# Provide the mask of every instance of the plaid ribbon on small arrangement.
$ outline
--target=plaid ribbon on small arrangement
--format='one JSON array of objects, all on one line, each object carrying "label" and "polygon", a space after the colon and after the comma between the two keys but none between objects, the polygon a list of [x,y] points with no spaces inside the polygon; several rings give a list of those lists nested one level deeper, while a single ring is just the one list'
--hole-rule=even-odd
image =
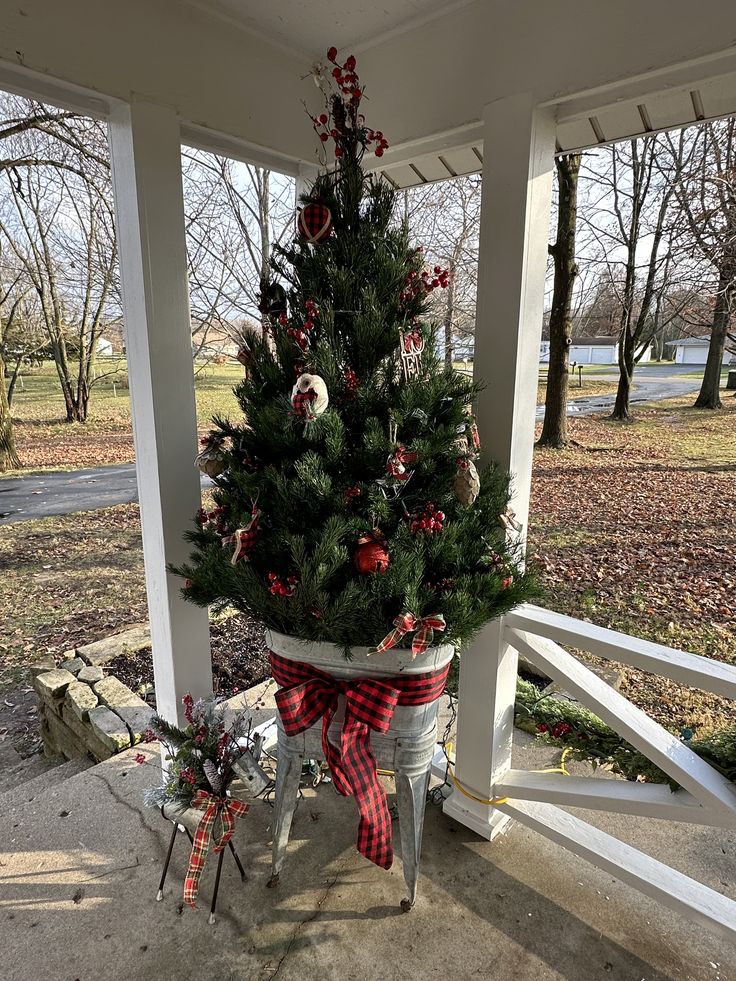
[{"label": "plaid ribbon on small arrangement", "polygon": [[[378,778],[376,761],[371,744],[370,731],[384,734],[389,729],[396,705],[420,705],[430,703],[442,695],[450,665],[436,671],[413,675],[401,675],[384,680],[376,678],[338,679],[306,663],[290,660],[270,651],[272,677],[280,687],[275,697],[285,732],[289,737],[304,732],[322,718],[322,745],[325,759],[331,771],[334,788],[343,796],[354,796],[360,816],[356,845],[358,851],[377,866],[388,869],[393,863],[392,826],[384,789]],[[330,742],[328,736],[340,694],[345,696],[345,714],[339,748]]]},{"label": "plaid ribbon on small arrangement", "polygon": [[[204,811],[195,834],[184,886],[184,902],[193,908],[196,904],[200,875],[205,865],[211,837],[214,843],[213,853],[220,853],[232,838],[235,828],[235,818],[245,815],[249,809],[249,805],[237,800],[218,797],[203,790],[198,790],[191,803],[192,808]],[[221,834],[218,839],[214,834],[214,825],[219,814],[221,822]]]},{"label": "plaid ribbon on small arrangement", "polygon": [[380,643],[376,648],[371,650],[371,654],[381,653],[394,647],[401,641],[406,634],[416,632],[412,642],[412,659],[423,652],[433,643],[435,631],[442,632],[446,627],[444,616],[440,614],[428,615],[422,618],[418,618],[408,612],[398,616],[394,621],[394,628]]}]

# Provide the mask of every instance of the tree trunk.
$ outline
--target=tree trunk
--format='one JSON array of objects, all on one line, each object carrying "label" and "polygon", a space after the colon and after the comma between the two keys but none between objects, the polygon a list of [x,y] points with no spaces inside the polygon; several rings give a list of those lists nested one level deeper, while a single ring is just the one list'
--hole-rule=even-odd
[{"label": "tree trunk", "polygon": [[720,379],[723,361],[727,330],[730,322],[731,304],[731,279],[722,272],[714,312],[706,365],[700,391],[694,404],[695,408],[717,409],[722,407],[720,396]]},{"label": "tree trunk", "polygon": [[631,417],[630,410],[630,397],[634,368],[634,344],[631,335],[627,334],[621,337],[619,352],[619,379],[615,403],[610,418],[619,421],[630,421]]},{"label": "tree trunk", "polygon": [[0,357],[0,472],[19,468],[21,464],[15,448],[10,410],[8,403],[5,379],[5,366],[2,357]]},{"label": "tree trunk", "polygon": [[554,261],[554,291],[549,323],[550,339],[550,354],[545,403],[545,413],[542,431],[538,445],[556,448],[563,448],[567,442],[567,401],[569,370],[569,350],[572,330],[571,313],[574,283],[577,272],[575,261],[575,246],[577,211],[577,189],[581,154],[572,154],[557,158],[559,193],[557,232],[555,244],[549,248]]},{"label": "tree trunk", "polygon": [[453,364],[453,341],[452,334],[454,317],[455,295],[455,281],[456,265],[454,257],[450,260],[449,273],[449,284],[445,292],[444,341],[444,359],[446,367],[452,368]]}]

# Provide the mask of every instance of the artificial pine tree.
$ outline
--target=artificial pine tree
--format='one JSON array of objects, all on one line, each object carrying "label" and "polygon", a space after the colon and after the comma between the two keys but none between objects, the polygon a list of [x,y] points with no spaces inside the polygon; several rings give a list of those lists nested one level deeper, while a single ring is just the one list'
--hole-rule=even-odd
[{"label": "artificial pine tree", "polygon": [[[240,354],[248,375],[234,390],[244,416],[237,420],[216,418],[199,463],[216,473],[215,510],[198,512],[196,530],[187,535],[195,547],[188,564],[175,571],[185,577],[184,595],[199,605],[233,606],[284,634],[351,647],[376,647],[400,617],[445,619],[445,632],[434,640],[457,643],[531,594],[533,581],[518,563],[517,545],[508,537],[508,476],[490,466],[479,477],[474,464],[480,443],[470,407],[479,387],[438,358],[435,326],[427,317],[428,295],[449,283],[446,269],[425,269],[422,249],[411,246],[407,225],[396,217],[396,191],[380,178],[363,172],[362,157],[370,150],[380,157],[387,145],[382,133],[366,126],[361,110],[363,91],[352,56],[340,65],[334,47],[314,77],[325,97],[325,111],[311,118],[324,152],[332,145],[335,157],[303,199],[295,242],[274,252],[272,266],[281,282],[263,284],[262,310],[267,327]],[[411,646],[411,629],[398,646]]]}]

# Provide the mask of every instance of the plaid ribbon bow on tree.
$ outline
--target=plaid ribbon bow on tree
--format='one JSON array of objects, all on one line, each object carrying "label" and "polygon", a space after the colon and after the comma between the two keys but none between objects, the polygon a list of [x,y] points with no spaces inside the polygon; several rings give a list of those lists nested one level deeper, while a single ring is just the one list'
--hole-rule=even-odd
[{"label": "plaid ribbon bow on tree", "polygon": [[[271,670],[275,681],[281,686],[275,697],[285,733],[290,737],[304,732],[322,718],[322,745],[325,759],[331,771],[334,788],[342,795],[355,797],[360,816],[356,846],[362,855],[380,867],[388,869],[393,863],[392,826],[384,789],[378,778],[376,761],[371,745],[370,732],[387,733],[396,705],[420,705],[434,701],[442,694],[450,665],[436,671],[414,675],[403,675],[384,680],[373,678],[338,679],[308,664],[284,658],[270,651]],[[329,742],[328,733],[341,695],[345,695],[345,714],[339,747]]]},{"label": "plaid ribbon bow on tree", "polygon": [[444,631],[446,627],[444,616],[440,614],[428,615],[422,618],[417,618],[411,613],[407,612],[398,616],[394,621],[394,628],[380,643],[376,648],[371,650],[371,654],[381,653],[394,647],[400,642],[407,633],[416,632],[412,642],[412,659],[423,652],[433,643],[435,631]]},{"label": "plaid ribbon bow on tree", "polygon": [[[184,886],[184,902],[191,907],[195,907],[198,891],[199,879],[205,864],[211,837],[214,842],[213,853],[220,853],[232,838],[235,828],[235,817],[243,816],[249,811],[249,805],[230,798],[221,798],[202,790],[198,790],[191,803],[192,808],[204,811],[195,834]],[[219,839],[214,836],[213,829],[218,814],[221,821],[221,834]]]}]

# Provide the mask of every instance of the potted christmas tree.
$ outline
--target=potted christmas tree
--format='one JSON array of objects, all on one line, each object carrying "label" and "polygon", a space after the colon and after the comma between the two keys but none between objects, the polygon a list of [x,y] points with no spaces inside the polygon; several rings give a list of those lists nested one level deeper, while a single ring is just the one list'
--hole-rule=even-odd
[{"label": "potted christmas tree", "polygon": [[234,390],[244,415],[239,420],[217,419],[199,458],[200,466],[215,474],[214,511],[198,513],[191,560],[177,571],[185,578],[184,595],[195,604],[232,606],[266,623],[276,681],[288,685],[288,664],[309,664],[340,678],[434,674],[433,699],[439,695],[453,651],[484,624],[529,596],[532,582],[519,565],[516,542],[509,535],[508,476],[492,466],[476,471],[480,442],[471,407],[479,386],[439,360],[434,325],[427,315],[429,294],[448,285],[448,272],[437,265],[426,269],[422,249],[411,244],[407,225],[397,217],[395,190],[380,177],[366,174],[361,163],[367,152],[381,156],[387,144],[383,134],[368,127],[361,110],[363,91],[352,56],[340,65],[334,47],[314,76],[325,98],[324,110],[311,118],[325,157],[333,157],[302,201],[294,243],[275,250],[272,265],[278,280],[263,285],[264,335],[251,337],[239,358],[247,365],[246,378]]}]

